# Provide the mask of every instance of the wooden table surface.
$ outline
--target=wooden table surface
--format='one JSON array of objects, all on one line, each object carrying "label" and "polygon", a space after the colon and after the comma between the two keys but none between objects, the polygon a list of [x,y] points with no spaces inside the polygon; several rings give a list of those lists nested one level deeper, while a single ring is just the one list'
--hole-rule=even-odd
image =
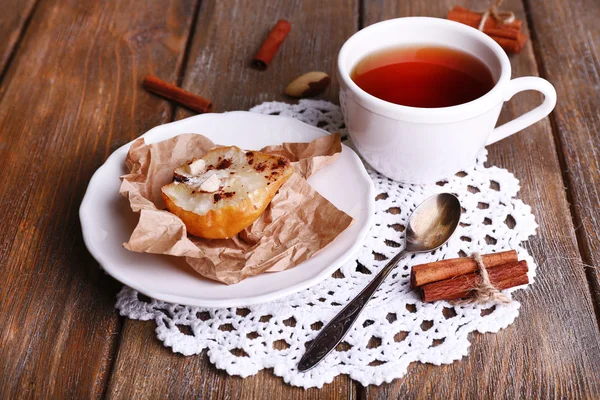
[{"label": "wooden table surface", "polygon": [[[111,152],[154,126],[192,115],[144,91],[139,83],[148,72],[214,100],[217,111],[244,110],[267,100],[291,101],[280,92],[293,77],[310,70],[334,71],[337,52],[344,41],[362,27],[393,17],[422,15],[444,17],[454,4],[477,9],[485,8],[487,1],[449,0],[281,0],[275,1],[197,0],[92,1],[72,0],[3,0],[0,15],[0,373],[0,398],[274,398],[566,398],[600,398],[600,269],[592,267],[600,264],[600,28],[600,3],[596,0],[507,0],[501,8],[515,11],[531,39],[521,54],[511,57],[513,77],[532,75],[548,78],[558,90],[558,103],[554,112],[546,119],[489,148],[489,163],[512,171],[522,183],[521,198],[531,206],[540,226],[537,235],[525,244],[539,264],[535,285],[515,295],[522,303],[520,318],[498,334],[472,334],[470,356],[446,366],[412,364],[406,377],[380,386],[364,387],[342,375],[320,390],[289,387],[267,370],[247,379],[232,377],[214,367],[205,355],[187,357],[172,353],[155,338],[154,323],[125,320],[114,310],[115,296],[122,285],[104,274],[84,247],[77,211],[90,178]],[[287,18],[294,28],[266,73],[249,68],[249,59],[276,20]],[[538,93],[524,93],[505,105],[501,120],[509,120],[541,102]],[[338,103],[336,82],[320,97]]]}]

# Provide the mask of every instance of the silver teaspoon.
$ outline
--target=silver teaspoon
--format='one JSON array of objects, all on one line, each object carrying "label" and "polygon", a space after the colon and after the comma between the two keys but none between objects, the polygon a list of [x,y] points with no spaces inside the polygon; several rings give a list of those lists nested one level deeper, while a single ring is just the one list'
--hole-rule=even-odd
[{"label": "silver teaspoon", "polygon": [[405,239],[405,248],[390,260],[386,266],[376,275],[374,279],[323,328],[311,344],[299,362],[298,369],[302,373],[314,367],[330,353],[345,336],[352,326],[369,300],[390,273],[404,256],[409,254],[433,251],[443,245],[453,234],[459,222],[461,214],[461,206],[459,201],[453,194],[443,193],[428,198],[418,206],[409,218]]}]

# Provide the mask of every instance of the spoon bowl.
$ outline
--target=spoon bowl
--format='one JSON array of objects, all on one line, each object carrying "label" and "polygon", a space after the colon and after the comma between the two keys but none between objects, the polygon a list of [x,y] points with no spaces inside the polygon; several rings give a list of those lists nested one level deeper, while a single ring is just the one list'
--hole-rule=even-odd
[{"label": "spoon bowl", "polygon": [[461,212],[461,206],[459,201],[456,196],[448,193],[442,193],[430,197],[420,204],[410,216],[406,232],[406,243],[405,250],[412,253],[426,252],[435,250],[444,244],[453,234],[460,220]]}]

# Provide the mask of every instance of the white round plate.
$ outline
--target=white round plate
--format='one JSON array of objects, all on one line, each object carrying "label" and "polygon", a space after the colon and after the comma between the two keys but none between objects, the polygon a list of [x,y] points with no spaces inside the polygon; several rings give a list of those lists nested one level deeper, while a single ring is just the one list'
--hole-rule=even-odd
[{"label": "white round plate", "polygon": [[[353,217],[355,222],[326,247],[311,258],[294,268],[282,272],[261,274],[229,286],[202,277],[186,264],[183,258],[130,252],[121,245],[128,240],[139,218],[138,214],[132,212],[127,201],[119,194],[120,176],[126,173],[124,161],[131,142],[116,150],[96,172],[90,182],[80,208],[80,217],[85,244],[90,252],[105,270],[116,279],[146,295],[166,302],[205,307],[230,307],[250,305],[274,300],[314,285],[329,276],[356,253],[368,231],[374,214],[374,186],[358,156],[344,144],[340,158],[308,179],[310,185],[337,207]],[[294,119],[247,112],[230,112],[221,114],[204,114],[156,127],[142,136],[148,144],[165,140],[183,133],[199,133],[222,145],[236,145],[244,149],[256,149],[284,142],[308,142],[329,133]]]}]

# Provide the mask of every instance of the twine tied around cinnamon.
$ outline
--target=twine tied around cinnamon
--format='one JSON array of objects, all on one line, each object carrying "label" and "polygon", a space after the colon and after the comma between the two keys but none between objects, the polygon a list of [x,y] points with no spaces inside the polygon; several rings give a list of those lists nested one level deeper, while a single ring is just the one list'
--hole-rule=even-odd
[{"label": "twine tied around cinnamon", "polygon": [[515,17],[514,13],[510,11],[506,11],[502,12],[497,9],[501,4],[504,0],[496,0],[489,9],[483,12],[479,13],[483,15],[477,30],[483,31],[485,23],[488,17],[491,16],[500,23],[504,24],[511,23],[515,21]]},{"label": "twine tied around cinnamon", "polygon": [[509,297],[504,294],[491,283],[487,269],[480,253],[474,251],[469,258],[473,259],[476,263],[481,279],[478,285],[473,288],[473,296],[466,299],[458,300],[452,302],[453,305],[483,304],[491,301],[500,304],[507,304],[513,301]]}]

